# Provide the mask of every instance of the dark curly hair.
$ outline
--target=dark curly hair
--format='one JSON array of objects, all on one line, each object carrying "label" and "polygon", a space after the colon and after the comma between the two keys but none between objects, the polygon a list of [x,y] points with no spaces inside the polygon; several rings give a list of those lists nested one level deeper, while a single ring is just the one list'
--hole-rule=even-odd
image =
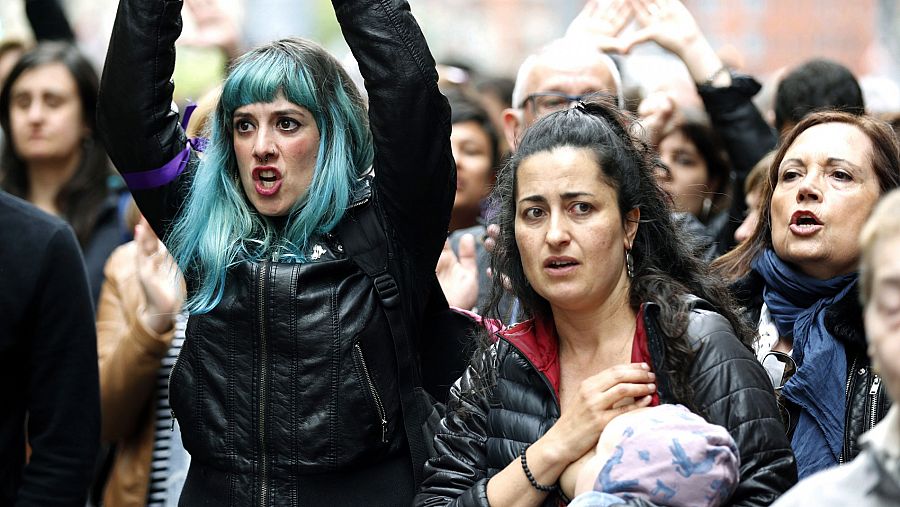
[{"label": "dark curly hair", "polygon": [[[693,252],[673,220],[668,198],[656,181],[655,172],[661,169],[661,162],[650,148],[631,133],[634,121],[622,113],[611,101],[602,99],[552,114],[540,120],[526,131],[516,151],[499,175],[494,197],[499,208],[499,224],[501,231],[492,261],[493,272],[505,275],[512,291],[528,316],[540,319],[553,318],[549,303],[530,286],[524,272],[515,234],[517,171],[523,161],[536,154],[565,146],[587,149],[593,154],[602,172],[601,176],[617,193],[620,214],[624,222],[628,210],[640,209],[640,221],[632,247],[634,275],[630,287],[629,303],[636,312],[644,302],[655,302],[659,310],[657,321],[665,339],[666,364],[655,366],[671,378],[673,395],[680,402],[692,408],[693,395],[690,388],[689,373],[694,354],[686,335],[689,314],[692,308],[690,294],[704,299],[731,323],[741,341],[749,346],[751,334],[736,311],[726,287],[720,279],[709,274],[704,264]],[[487,317],[499,318],[498,305],[505,290],[501,276],[495,276],[490,304],[486,313]],[[476,365],[480,363],[492,341],[487,337],[476,356]],[[486,381],[493,382],[489,374]]]}]

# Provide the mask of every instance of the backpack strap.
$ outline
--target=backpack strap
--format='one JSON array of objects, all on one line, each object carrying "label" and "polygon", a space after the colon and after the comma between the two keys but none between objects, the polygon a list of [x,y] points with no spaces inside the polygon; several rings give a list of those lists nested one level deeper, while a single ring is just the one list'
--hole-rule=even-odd
[{"label": "backpack strap", "polygon": [[422,467],[428,456],[422,428],[427,415],[419,397],[421,379],[417,353],[408,332],[398,285],[388,270],[388,264],[391,254],[385,228],[372,201],[349,211],[335,229],[346,253],[372,280],[388,321],[396,356],[398,384],[405,431],[412,460],[413,474],[416,486],[422,483]]}]

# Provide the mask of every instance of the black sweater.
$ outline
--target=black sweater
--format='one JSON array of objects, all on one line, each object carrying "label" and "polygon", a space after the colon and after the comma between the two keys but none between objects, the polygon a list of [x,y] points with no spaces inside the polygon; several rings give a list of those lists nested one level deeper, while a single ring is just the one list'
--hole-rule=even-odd
[{"label": "black sweater", "polygon": [[[74,234],[65,223],[6,193],[0,192],[0,292],[0,402],[0,413],[0,505],[35,506],[83,506],[99,444],[100,429],[99,386],[94,318],[84,264]],[[31,451],[29,463],[25,465],[26,432]]]}]

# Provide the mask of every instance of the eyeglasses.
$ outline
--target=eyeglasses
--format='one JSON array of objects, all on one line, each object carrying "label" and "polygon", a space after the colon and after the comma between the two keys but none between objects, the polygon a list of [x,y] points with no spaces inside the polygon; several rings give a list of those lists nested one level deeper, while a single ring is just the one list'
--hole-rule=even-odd
[{"label": "eyeglasses", "polygon": [[762,361],[762,365],[768,374],[776,392],[781,390],[784,385],[794,374],[797,368],[795,361],[789,354],[777,351],[770,351],[764,357]]},{"label": "eyeglasses", "polygon": [[559,92],[539,92],[528,95],[523,101],[521,107],[524,108],[530,104],[532,114],[537,117],[542,117],[555,112],[571,107],[576,104],[589,100],[595,100],[600,97],[611,97],[611,95],[600,92],[594,92],[578,95],[570,95]]}]

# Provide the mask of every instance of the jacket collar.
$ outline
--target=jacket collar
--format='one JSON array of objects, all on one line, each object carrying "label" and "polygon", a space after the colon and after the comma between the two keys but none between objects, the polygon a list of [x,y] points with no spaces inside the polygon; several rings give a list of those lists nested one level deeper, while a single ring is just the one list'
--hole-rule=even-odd
[{"label": "jacket collar", "polygon": [[896,498],[900,493],[900,408],[895,404],[881,422],[860,437],[861,443],[871,457],[878,472],[878,480],[874,481],[872,489],[887,497]]},{"label": "jacket collar", "polygon": [[558,398],[560,381],[559,348],[558,336],[554,324],[551,319],[530,319],[498,333],[501,339],[505,340],[518,350],[538,371],[546,377]]},{"label": "jacket collar", "polygon": [[895,404],[890,409],[884,419],[869,431],[864,434],[860,437],[861,443],[874,451],[887,457],[892,460],[900,462],[900,406]]}]

